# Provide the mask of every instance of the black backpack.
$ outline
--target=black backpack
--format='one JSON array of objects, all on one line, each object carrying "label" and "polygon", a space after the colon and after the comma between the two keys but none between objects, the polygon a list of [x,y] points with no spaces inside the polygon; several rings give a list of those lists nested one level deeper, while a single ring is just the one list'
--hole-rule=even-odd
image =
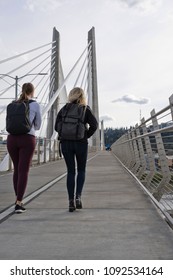
[{"label": "black backpack", "polygon": [[59,135],[59,139],[62,140],[79,140],[83,139],[85,135],[86,127],[84,123],[85,114],[86,110],[86,106],[82,106],[74,103],[67,103],[62,109],[61,119],[60,121],[56,121],[55,128]]},{"label": "black backpack", "polygon": [[19,135],[26,134],[31,130],[32,124],[30,123],[29,116],[29,103],[31,103],[35,101],[33,100],[28,100],[20,102],[18,101],[14,101],[9,104],[8,104],[7,108],[6,121],[6,131],[13,135]]}]

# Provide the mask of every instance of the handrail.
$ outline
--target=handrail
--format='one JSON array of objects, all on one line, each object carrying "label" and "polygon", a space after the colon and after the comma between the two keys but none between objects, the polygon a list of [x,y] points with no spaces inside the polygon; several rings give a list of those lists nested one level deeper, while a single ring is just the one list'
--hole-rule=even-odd
[{"label": "handrail", "polygon": [[[153,110],[150,117],[146,120],[143,119],[141,124],[128,131],[115,142],[112,146],[112,151],[119,160],[130,173],[141,183],[142,187],[165,216],[170,225],[173,227],[173,103],[172,105],[173,95],[169,99],[170,104],[158,112],[157,113]],[[162,115],[167,111],[166,118],[169,120],[164,123],[165,116]],[[165,127],[161,126],[165,125]]]}]

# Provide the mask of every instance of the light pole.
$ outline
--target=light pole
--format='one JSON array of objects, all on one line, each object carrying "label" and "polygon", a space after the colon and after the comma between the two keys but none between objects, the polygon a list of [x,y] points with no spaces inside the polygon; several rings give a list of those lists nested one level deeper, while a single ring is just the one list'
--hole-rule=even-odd
[{"label": "light pole", "polygon": [[10,75],[6,74],[0,74],[0,75],[5,76],[6,76],[15,80],[15,100],[17,100],[18,90],[18,80],[23,78],[27,76],[34,75],[46,75],[49,73],[37,73],[35,74],[26,74],[20,77],[16,76],[14,77]]},{"label": "light pole", "polygon": [[16,76],[15,79],[15,100],[17,100],[18,88],[18,76]]}]

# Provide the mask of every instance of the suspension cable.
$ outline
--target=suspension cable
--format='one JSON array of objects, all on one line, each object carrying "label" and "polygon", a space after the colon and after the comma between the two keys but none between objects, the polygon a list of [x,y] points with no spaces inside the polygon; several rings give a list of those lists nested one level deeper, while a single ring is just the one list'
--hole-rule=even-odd
[{"label": "suspension cable", "polygon": [[[50,75],[49,75],[44,83],[37,96],[37,99],[42,92],[47,83],[50,78]],[[50,84],[50,82],[47,87],[48,88]],[[47,90],[46,88],[45,92],[45,94]],[[44,76],[44,78],[45,78],[45,77]]]},{"label": "suspension cable", "polygon": [[85,64],[87,60],[88,54],[87,55],[85,58],[80,70],[74,85],[75,88],[78,82],[82,72]]},{"label": "suspension cable", "polygon": [[0,95],[1,96],[5,93],[11,88],[15,86],[15,84],[12,85],[5,89],[4,90]]},{"label": "suspension cable", "polygon": [[[25,76],[27,76],[29,74],[44,62],[49,58],[50,58],[51,55],[50,55],[47,57],[33,68],[28,72],[27,72]],[[9,87],[3,90],[0,95],[1,96],[6,93],[9,89],[15,86],[15,84],[14,84]],[[31,80],[31,82],[38,76],[37,74],[35,78],[34,76],[34,79]],[[41,72],[45,69],[44,67],[42,70],[41,68]],[[21,77],[21,81],[23,78],[25,77]],[[49,61],[49,63],[47,65],[51,63]],[[0,78],[1,80],[2,78],[3,77]]]},{"label": "suspension cable", "polygon": [[[8,75],[14,72],[15,71],[20,69],[28,64],[42,56],[46,53],[50,51],[51,49],[48,50],[35,57],[29,61],[21,65],[7,73],[6,75]],[[0,79],[1,81],[1,76]]]},{"label": "suspension cable", "polygon": [[[39,103],[41,104],[42,103],[45,96],[47,92],[49,85],[50,87],[49,93],[50,92],[51,92],[53,85],[55,73],[52,77],[51,75],[51,79],[50,82],[47,87]],[[40,96],[41,92],[43,89],[43,87],[38,94],[37,97],[38,98]],[[50,74],[47,80],[46,79],[45,86],[46,84],[46,83],[50,77]],[[47,100],[47,97],[46,98]]]},{"label": "suspension cable", "polygon": [[[33,68],[28,72],[27,71],[26,76],[36,69],[42,64],[49,58],[52,56],[50,55],[48,56]],[[49,62],[45,67],[40,70],[40,74],[51,62],[50,60]],[[38,75],[37,73],[36,78]],[[35,78],[32,80],[33,81]]]},{"label": "suspension cable", "polygon": [[[86,90],[87,81],[88,83],[87,93],[88,97],[88,103],[91,103],[92,101],[91,97],[92,93],[92,83],[91,68],[91,53],[89,54],[88,65],[88,74],[85,85],[84,89],[85,88]],[[92,108],[92,104],[90,104],[91,106]]]},{"label": "suspension cable", "polygon": [[[44,118],[42,114],[42,121],[43,119],[39,133],[39,138],[41,136],[45,122],[47,119],[47,115],[44,116]],[[49,95],[48,97],[47,95],[45,102],[46,104],[48,101]]]},{"label": "suspension cable", "polygon": [[28,51],[26,51],[22,53],[8,58],[0,61],[0,65],[1,64],[14,59],[26,54],[28,54],[35,51],[47,46],[51,44],[53,44],[57,41],[53,41],[53,42],[46,44],[36,48],[32,49]]},{"label": "suspension cable", "polygon": [[82,89],[84,82],[85,77],[86,79],[88,67],[89,59],[91,52],[91,48],[90,46],[89,50],[87,58],[88,58],[87,65],[85,69],[83,77],[81,83],[81,87]]},{"label": "suspension cable", "polygon": [[64,80],[62,84],[57,90],[50,100],[49,103],[44,109],[42,115],[43,113],[43,117],[46,113],[47,115],[47,113],[57,98],[61,91],[64,87],[67,81],[78,64],[81,59],[88,48],[88,45],[84,50],[81,55],[76,62],[68,74]]}]

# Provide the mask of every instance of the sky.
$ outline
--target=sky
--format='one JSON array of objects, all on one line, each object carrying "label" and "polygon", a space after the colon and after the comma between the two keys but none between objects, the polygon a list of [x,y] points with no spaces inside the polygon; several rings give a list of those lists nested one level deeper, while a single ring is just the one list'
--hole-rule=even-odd
[{"label": "sky", "polygon": [[[65,77],[86,45],[88,32],[94,25],[96,40],[97,68],[98,83],[99,111],[100,119],[104,119],[104,126],[113,128],[134,126],[136,123],[140,123],[140,116],[148,119],[153,108],[158,111],[169,104],[169,98],[173,92],[173,0],[0,0],[0,60],[47,43],[52,41],[52,33],[54,25],[60,33],[61,43],[60,52]],[[0,71],[4,71],[2,63]]]}]

